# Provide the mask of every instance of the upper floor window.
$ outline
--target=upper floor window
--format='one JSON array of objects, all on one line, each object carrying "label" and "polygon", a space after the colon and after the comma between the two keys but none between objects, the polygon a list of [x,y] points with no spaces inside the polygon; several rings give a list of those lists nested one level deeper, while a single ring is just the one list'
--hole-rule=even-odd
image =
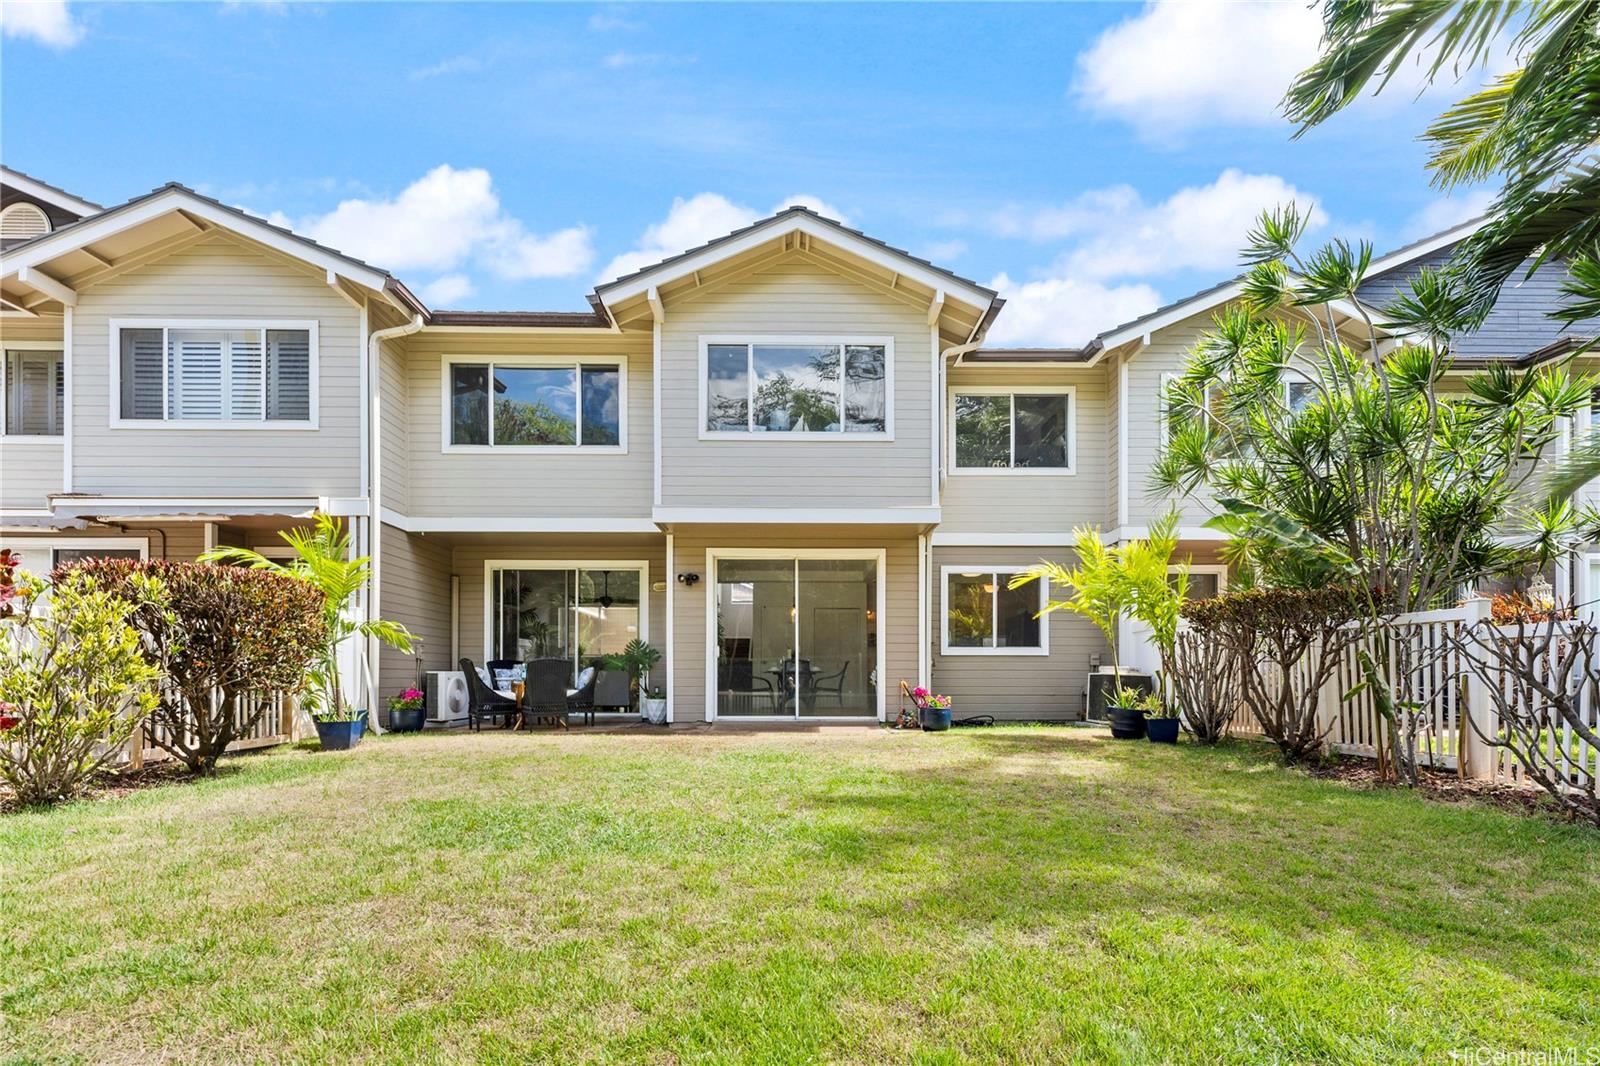
[{"label": "upper floor window", "polygon": [[281,428],[313,425],[316,416],[317,330],[315,322],[251,323],[190,320],[161,323],[112,323],[114,384],[121,422],[180,422],[238,428]]},{"label": "upper floor window", "polygon": [[3,406],[3,433],[8,436],[58,436],[64,433],[64,386],[63,353],[59,350],[6,350],[4,354],[3,382],[0,386],[0,402]]},{"label": "upper floor window", "polygon": [[783,434],[779,439],[840,434],[867,434],[889,437],[892,420],[892,340],[867,338],[858,341],[803,337],[774,337],[757,340],[709,336],[701,341],[703,392],[702,436],[721,434]]},{"label": "upper floor window", "polygon": [[957,472],[971,471],[1073,474],[1075,461],[1075,388],[1068,386],[1021,389],[993,388],[964,388],[953,393],[952,406],[954,467]]},{"label": "upper floor window", "polygon": [[495,447],[536,448],[601,448],[620,450],[625,446],[624,365],[618,361],[520,359],[516,360],[450,362],[445,367],[448,409],[445,444],[447,449],[473,449]]}]

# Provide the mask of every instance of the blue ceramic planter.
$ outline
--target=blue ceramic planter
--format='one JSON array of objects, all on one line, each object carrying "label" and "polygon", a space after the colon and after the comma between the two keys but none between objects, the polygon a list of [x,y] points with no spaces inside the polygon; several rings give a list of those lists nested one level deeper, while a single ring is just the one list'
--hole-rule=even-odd
[{"label": "blue ceramic planter", "polygon": [[924,731],[940,731],[947,730],[951,727],[952,715],[950,708],[931,708],[919,711],[919,720]]},{"label": "blue ceramic planter", "polygon": [[1147,737],[1152,743],[1177,744],[1180,728],[1180,722],[1178,718],[1164,718],[1146,718],[1144,723]]},{"label": "blue ceramic planter", "polygon": [[365,732],[366,716],[364,712],[353,721],[328,721],[316,720],[315,724],[322,749],[332,751],[350,750],[359,742]]}]

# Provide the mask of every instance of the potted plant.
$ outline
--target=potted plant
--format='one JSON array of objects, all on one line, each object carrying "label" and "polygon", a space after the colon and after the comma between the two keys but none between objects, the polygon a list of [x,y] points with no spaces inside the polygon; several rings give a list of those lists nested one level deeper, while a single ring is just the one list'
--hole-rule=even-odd
[{"label": "potted plant", "polygon": [[[628,643],[622,652],[603,656],[601,662],[602,669],[626,671],[630,679],[630,705],[639,706],[642,678],[647,680],[649,672],[659,663],[662,657],[660,650],[642,640],[635,638]],[[643,717],[655,721],[650,715],[648,706],[640,709]],[[664,722],[664,695],[662,701],[660,722]],[[657,698],[651,695],[646,701]]]},{"label": "potted plant", "polygon": [[278,535],[293,550],[295,558],[287,563],[276,562],[249,548],[221,547],[204,553],[199,561],[228,563],[285,574],[310,583],[322,592],[326,635],[309,672],[304,704],[313,718],[323,750],[347,750],[360,741],[367,724],[367,708],[352,705],[344,699],[338,648],[348,639],[377,638],[406,654],[412,650],[413,637],[402,624],[382,619],[358,620],[352,604],[371,578],[371,557],[353,557],[349,536],[335,518],[318,511],[311,527],[286,530]]},{"label": "potted plant", "polygon": [[1146,716],[1149,709],[1147,702],[1150,694],[1128,687],[1118,687],[1112,694],[1108,701],[1107,709],[1112,737],[1116,739],[1139,739],[1146,735]]},{"label": "potted plant", "polygon": [[390,729],[396,733],[421,731],[424,723],[425,697],[422,691],[413,687],[405,690],[388,701]]},{"label": "potted plant", "polygon": [[652,724],[661,725],[666,724],[666,700],[664,688],[656,687],[648,690],[642,701],[642,712],[644,719]]},{"label": "potted plant", "polygon": [[1153,743],[1176,744],[1180,729],[1179,713],[1177,707],[1164,702],[1155,692],[1146,695],[1140,704],[1145,713],[1144,726],[1147,739]]},{"label": "potted plant", "polygon": [[913,695],[920,701],[919,720],[923,731],[941,731],[950,729],[952,720],[952,701],[950,697],[934,693],[920,686],[913,690]]}]

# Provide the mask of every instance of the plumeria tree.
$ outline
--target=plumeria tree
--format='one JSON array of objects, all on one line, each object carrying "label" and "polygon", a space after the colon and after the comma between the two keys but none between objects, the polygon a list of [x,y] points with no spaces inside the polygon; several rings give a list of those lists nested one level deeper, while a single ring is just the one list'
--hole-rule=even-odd
[{"label": "plumeria tree", "polygon": [[[1471,305],[1455,278],[1423,269],[1392,305],[1373,316],[1357,300],[1372,250],[1336,241],[1302,257],[1298,250],[1307,219],[1292,205],[1263,215],[1243,254],[1250,267],[1239,303],[1217,316],[1165,397],[1171,427],[1167,447],[1153,471],[1153,485],[1164,493],[1215,500],[1212,525],[1231,534],[1227,557],[1249,577],[1272,584],[1309,589],[1337,582],[1358,588],[1360,621],[1371,631],[1394,614],[1448,605],[1482,580],[1551,559],[1600,531],[1600,513],[1581,512],[1566,501],[1542,502],[1536,490],[1541,461],[1596,384],[1560,365],[1521,371],[1502,365],[1455,375],[1449,339],[1471,325]],[[1388,680],[1397,675],[1389,641],[1363,644],[1364,674],[1395,744],[1394,763],[1405,780],[1414,780],[1414,762],[1402,748],[1416,707]],[[1355,329],[1335,316],[1334,304],[1354,315]]]}]

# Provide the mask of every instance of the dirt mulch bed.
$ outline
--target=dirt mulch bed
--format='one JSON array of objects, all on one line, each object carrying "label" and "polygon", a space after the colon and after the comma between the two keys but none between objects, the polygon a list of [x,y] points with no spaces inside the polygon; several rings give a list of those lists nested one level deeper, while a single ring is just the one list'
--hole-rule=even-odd
[{"label": "dirt mulch bed", "polygon": [[[1419,768],[1418,791],[1428,799],[1450,803],[1473,801],[1483,802],[1517,813],[1546,815],[1569,821],[1578,821],[1580,816],[1559,806],[1541,790],[1459,778],[1454,771]],[[1311,776],[1334,781],[1352,788],[1370,789],[1403,787],[1379,777],[1375,762],[1367,759],[1337,757],[1320,763],[1308,764],[1305,769]]]},{"label": "dirt mulch bed", "polygon": [[[192,782],[199,779],[188,773],[185,767],[175,761],[163,761],[135,770],[115,771],[103,774],[81,795],[75,798],[74,802],[94,801],[114,799],[145,789]],[[0,813],[11,813],[26,809],[17,803],[14,792],[0,784]]]}]

